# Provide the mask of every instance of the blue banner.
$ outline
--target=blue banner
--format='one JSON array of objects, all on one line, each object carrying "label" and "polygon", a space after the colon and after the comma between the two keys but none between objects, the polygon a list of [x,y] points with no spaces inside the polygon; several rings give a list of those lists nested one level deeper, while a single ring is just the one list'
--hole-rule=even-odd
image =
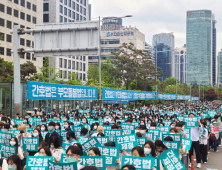
[{"label": "blue banner", "polygon": [[157,95],[157,99],[160,100],[176,100],[176,94],[172,94],[162,93],[158,93]]},{"label": "blue banner", "polygon": [[190,100],[190,95],[177,95],[177,100]]},{"label": "blue banner", "polygon": [[155,99],[155,92],[145,92],[135,91],[125,90],[111,89],[107,88],[103,88],[103,100],[144,100]]},{"label": "blue banner", "polygon": [[28,81],[27,84],[27,99],[47,100],[97,100],[98,98],[97,91],[97,87],[77,86],[72,85],[56,84],[48,83],[36,82]]},{"label": "blue banner", "polygon": [[199,97],[191,97],[191,101],[199,101]]}]

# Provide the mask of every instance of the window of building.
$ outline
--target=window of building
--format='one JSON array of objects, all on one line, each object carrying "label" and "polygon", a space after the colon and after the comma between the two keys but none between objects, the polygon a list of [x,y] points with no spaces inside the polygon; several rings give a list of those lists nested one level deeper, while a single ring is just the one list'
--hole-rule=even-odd
[{"label": "window of building", "polygon": [[49,11],[49,3],[44,3],[43,6],[43,11]]},{"label": "window of building", "polygon": [[30,40],[26,40],[26,46],[29,47],[31,46],[31,41]]},{"label": "window of building", "polygon": [[68,79],[71,79],[72,78],[71,71],[68,71]]},{"label": "window of building", "polygon": [[32,8],[34,12],[35,11],[36,13],[37,9],[37,7],[34,3]]},{"label": "window of building", "polygon": [[80,21],[82,21],[82,16],[80,14]]},{"label": "window of building", "polygon": [[0,40],[3,41],[4,41],[4,33],[1,33],[0,31]]},{"label": "window of building", "polygon": [[7,8],[7,14],[12,15],[12,8],[8,7]]},{"label": "window of building", "polygon": [[59,58],[59,67],[62,68],[62,58]]},{"label": "window of building", "polygon": [[14,3],[19,4],[18,0],[14,0]]},{"label": "window of building", "polygon": [[75,70],[75,61],[72,61],[72,69]]},{"label": "window of building", "polygon": [[86,58],[84,57],[86,56],[83,56],[83,60],[84,62]]},{"label": "window of building", "polygon": [[62,70],[60,70],[59,73],[60,74],[59,77],[62,78]]},{"label": "window of building", "polygon": [[25,28],[25,26],[24,25],[20,25],[20,28]]},{"label": "window of building", "polygon": [[76,10],[75,9],[75,2],[72,1],[72,9]]},{"label": "window of building", "polygon": [[11,21],[7,21],[7,28],[12,29],[12,22]]},{"label": "window of building", "polygon": [[18,10],[14,9],[14,16],[18,18]]},{"label": "window of building", "polygon": [[24,59],[25,54],[21,54],[20,57],[20,58]]},{"label": "window of building", "polygon": [[64,0],[64,4],[67,5],[67,0]]},{"label": "window of building", "polygon": [[8,34],[7,35],[6,41],[8,42],[12,42],[12,35]]},{"label": "window of building", "polygon": [[68,60],[68,69],[71,69],[71,60]]},{"label": "window of building", "polygon": [[67,68],[67,59],[64,59],[64,68]]},{"label": "window of building", "polygon": [[80,6],[80,12],[82,15],[82,6]]},{"label": "window of building", "polygon": [[6,48],[8,49],[6,49],[7,54],[5,55],[10,56],[11,56],[11,49]]},{"label": "window of building", "polygon": [[82,60],[82,56],[80,56],[80,60]]},{"label": "window of building", "polygon": [[27,1],[27,8],[31,10],[31,3]]},{"label": "window of building", "polygon": [[82,71],[82,63],[80,63],[80,71]]},{"label": "window of building", "polygon": [[49,22],[49,14],[43,14],[43,22]]},{"label": "window of building", "polygon": [[4,47],[0,47],[0,55],[4,55]]},{"label": "window of building", "polygon": [[68,0],[68,6],[71,7],[71,0]]},{"label": "window of building", "polygon": [[83,63],[83,71],[87,71],[85,69],[85,63]]},{"label": "window of building", "polygon": [[63,3],[63,0],[60,0],[61,3]]},{"label": "window of building", "polygon": [[64,17],[64,22],[67,22],[67,18]]},{"label": "window of building", "polygon": [[67,15],[67,9],[68,8],[64,7],[64,15]]},{"label": "window of building", "polygon": [[36,24],[36,17],[33,17],[33,23]]},{"label": "window of building", "polygon": [[25,19],[25,13],[21,12],[20,13],[20,19],[26,20]]},{"label": "window of building", "polygon": [[60,23],[64,22],[63,21],[63,17],[61,15],[60,17]]},{"label": "window of building", "polygon": [[83,17],[84,21],[86,20],[85,16],[84,19]]},{"label": "window of building", "polygon": [[79,62],[76,62],[76,70],[80,69],[79,68]]},{"label": "window of building", "polygon": [[25,40],[22,38],[20,38],[20,45],[26,46],[25,45]]},{"label": "window of building", "polygon": [[84,6],[86,6],[86,0],[82,0],[84,1]]},{"label": "window of building", "polygon": [[77,61],[79,59],[77,55],[76,58]]},{"label": "window of building", "polygon": [[67,77],[67,71],[64,71],[64,79],[68,78]]},{"label": "window of building", "polygon": [[68,10],[68,17],[72,18],[71,17],[71,10]]},{"label": "window of building", "polygon": [[5,26],[4,22],[6,21],[4,19],[0,18],[0,26],[4,26],[3,27]]},{"label": "window of building", "polygon": [[20,0],[20,5],[24,7],[25,7],[25,0]]},{"label": "window of building", "polygon": [[75,0],[78,2],[79,2],[79,0]]},{"label": "window of building", "polygon": [[76,9],[79,13],[79,4],[76,4]]},{"label": "window of building", "polygon": [[[32,29],[30,27],[26,27],[26,29]],[[30,34],[32,33],[28,33],[26,34]]]},{"label": "window of building", "polygon": [[82,79],[82,73],[78,74],[80,75],[79,78],[81,81]]},{"label": "window of building", "polygon": [[14,25],[20,25],[18,23],[14,23]]},{"label": "window of building", "polygon": [[29,60],[30,60],[30,53],[26,53],[26,59]]},{"label": "window of building", "polygon": [[79,14],[76,14],[76,20],[79,20]]},{"label": "window of building", "polygon": [[31,22],[31,15],[28,15],[27,13],[27,21],[30,22]]},{"label": "window of building", "polygon": [[72,59],[75,59],[75,56],[72,56]]},{"label": "window of building", "polygon": [[72,12],[72,19],[75,19],[75,12]]},{"label": "window of building", "polygon": [[82,3],[84,1],[80,0],[81,5]]},{"label": "window of building", "polygon": [[76,75],[76,79],[78,79],[78,72]]},{"label": "window of building", "polygon": [[60,5],[60,13],[64,14],[63,13],[63,7],[64,6]]},{"label": "window of building", "polygon": [[0,12],[5,12],[5,5],[1,4],[0,5]]},{"label": "window of building", "polygon": [[32,54],[32,60],[35,61],[36,61],[36,56],[35,58],[34,54]]},{"label": "window of building", "polygon": [[84,7],[84,15],[86,15],[86,9]]}]

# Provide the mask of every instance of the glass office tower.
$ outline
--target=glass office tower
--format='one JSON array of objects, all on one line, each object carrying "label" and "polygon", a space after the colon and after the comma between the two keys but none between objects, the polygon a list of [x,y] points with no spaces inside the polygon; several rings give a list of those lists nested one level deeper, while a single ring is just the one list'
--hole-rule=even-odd
[{"label": "glass office tower", "polygon": [[[196,84],[205,85],[213,85],[213,51],[217,50],[212,48],[216,48],[216,40],[215,43],[215,47],[213,44],[213,25],[214,17],[211,11],[209,10],[197,10],[195,11],[188,11],[187,14],[186,34],[187,50],[186,63],[187,61],[186,68],[186,82],[188,85],[196,83]],[[216,37],[216,32],[215,35]]]},{"label": "glass office tower", "polygon": [[222,49],[218,52],[217,61],[217,74],[218,72],[217,77],[217,85],[218,87],[222,87]]}]

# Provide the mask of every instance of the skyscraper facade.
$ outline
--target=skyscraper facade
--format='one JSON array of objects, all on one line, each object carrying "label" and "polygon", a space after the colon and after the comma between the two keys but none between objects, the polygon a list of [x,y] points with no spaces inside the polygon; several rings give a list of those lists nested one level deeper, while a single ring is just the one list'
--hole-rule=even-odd
[{"label": "skyscraper facade", "polygon": [[213,63],[213,67],[212,65],[213,69],[212,77],[213,79],[213,86],[216,86],[217,84],[217,76],[218,78],[217,73],[217,67],[216,69],[217,63],[217,57],[216,52],[217,54],[216,49],[216,23],[217,23],[215,19],[215,17],[213,14],[212,29],[212,51]]},{"label": "skyscraper facade", "polygon": [[171,63],[170,64],[171,56],[171,50],[170,52],[171,48],[167,45],[166,45],[163,43],[157,43],[159,44],[155,45],[153,51],[154,49],[155,55],[155,62],[157,67],[159,68],[158,71],[162,71],[163,73],[161,77],[159,77],[160,81],[164,81],[166,79],[164,78],[169,78],[171,75],[171,65],[170,67]]},{"label": "skyscraper facade", "polygon": [[217,61],[217,74],[218,72],[217,77],[217,85],[218,87],[222,87],[222,49],[218,52]]},{"label": "skyscraper facade", "polygon": [[216,71],[213,72],[213,64],[216,64],[216,58],[214,63],[213,61],[213,52],[216,52],[216,32],[214,15],[213,15],[212,11],[208,10],[198,10],[194,11],[187,11],[186,36],[186,43],[187,51],[186,62],[187,60],[186,69],[186,82],[188,85],[196,83],[196,84],[205,85],[213,85],[213,75],[217,76],[216,75]]}]

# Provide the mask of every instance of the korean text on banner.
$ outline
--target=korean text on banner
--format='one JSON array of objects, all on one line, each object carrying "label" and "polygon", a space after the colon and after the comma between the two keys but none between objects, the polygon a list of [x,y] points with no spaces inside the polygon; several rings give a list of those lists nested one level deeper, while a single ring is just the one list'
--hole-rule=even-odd
[{"label": "korean text on banner", "polygon": [[105,156],[81,156],[79,159],[78,163],[81,165],[85,166],[87,165],[91,165],[96,167],[100,170],[106,170]]},{"label": "korean text on banner", "polygon": [[141,170],[145,169],[152,170],[150,169],[154,168],[155,164],[155,159],[157,158],[153,157],[143,157],[127,156],[123,156],[122,159],[121,165],[127,165],[125,164],[133,165],[136,169],[137,170]]},{"label": "korean text on banner", "polygon": [[49,160],[48,163],[48,170],[77,170],[77,163],[76,162],[68,163],[55,163]]},{"label": "korean text on banner", "polygon": [[97,147],[101,146],[101,145],[97,139],[98,138],[94,137],[92,138],[86,142],[82,144],[83,151],[83,155],[85,156],[89,155],[88,154],[89,149],[93,147]]},{"label": "korean text on banner", "polygon": [[36,82],[28,81],[27,86],[28,90],[27,95],[27,99],[47,100],[97,100],[98,98],[97,91],[97,87],[77,86],[72,85],[56,84],[48,83]]},{"label": "korean text on banner", "polygon": [[32,170],[37,168],[38,169],[44,170],[48,170],[48,163],[49,159],[51,161],[53,161],[53,156],[37,156],[39,157],[33,156],[27,156],[26,163],[26,170]]},{"label": "korean text on banner", "polygon": [[37,138],[35,137],[23,137],[22,141],[23,145],[23,151],[38,151],[39,140],[38,136]]},{"label": "korean text on banner", "polygon": [[17,155],[17,148],[15,146],[11,146],[2,144],[0,145],[1,151],[1,157],[8,158],[13,155]]},{"label": "korean text on banner", "polygon": [[198,117],[184,117],[185,126],[188,127],[198,127],[199,126],[198,121]]},{"label": "korean text on banner", "polygon": [[135,146],[138,146],[137,138],[135,134],[131,135],[126,135],[118,137],[116,137],[116,141],[115,142],[117,147],[121,149],[122,150],[128,151],[132,150]]},{"label": "korean text on banner", "polygon": [[12,139],[12,134],[8,133],[4,133],[0,132],[0,144],[5,144],[9,145],[10,141],[11,137]]},{"label": "korean text on banner", "polygon": [[108,147],[102,146],[97,148],[99,149],[102,156],[105,156],[106,161],[106,165],[109,166],[117,166],[119,165],[115,162],[118,158],[119,160],[119,149],[114,147]]},{"label": "korean text on banner", "polygon": [[159,159],[161,159],[161,161],[166,169],[166,170],[170,170],[174,169],[179,170],[184,170],[186,169],[183,164],[177,156],[176,158],[176,155],[173,150],[174,149],[167,149],[167,150],[163,152],[163,153],[158,156]]}]

